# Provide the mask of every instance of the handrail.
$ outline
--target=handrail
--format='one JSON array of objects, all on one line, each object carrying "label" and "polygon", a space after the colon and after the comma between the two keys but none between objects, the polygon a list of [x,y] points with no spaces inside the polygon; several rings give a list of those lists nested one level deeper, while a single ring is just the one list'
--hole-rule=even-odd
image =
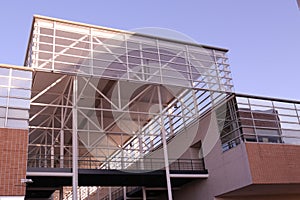
[{"label": "handrail", "polygon": [[[78,169],[90,169],[113,170],[120,170],[129,171],[136,170],[140,171],[147,170],[155,170],[164,169],[164,158],[142,158],[133,163],[124,159],[120,158],[120,160],[112,161],[107,161],[105,157],[87,157],[83,158],[78,158]],[[205,170],[204,163],[203,159],[170,159],[170,164],[169,166],[170,170],[176,170],[180,171],[187,170],[193,171],[200,170]],[[35,157],[29,154],[28,163],[28,168],[60,168],[60,162],[61,160],[57,157],[50,157],[52,156],[44,157]],[[72,168],[72,157],[65,157],[63,161],[64,161],[64,168]],[[51,161],[54,162],[54,166],[51,167]]]}]

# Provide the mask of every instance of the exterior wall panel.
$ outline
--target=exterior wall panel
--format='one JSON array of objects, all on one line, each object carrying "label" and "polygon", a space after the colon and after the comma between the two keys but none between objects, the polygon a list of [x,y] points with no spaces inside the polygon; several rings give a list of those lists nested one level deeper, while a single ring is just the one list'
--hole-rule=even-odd
[{"label": "exterior wall panel", "polygon": [[21,183],[21,179],[25,179],[26,177],[27,148],[28,140],[28,130],[11,129],[5,128],[0,128],[0,150],[1,154],[0,159],[0,196],[25,196],[25,184]]},{"label": "exterior wall panel", "polygon": [[300,155],[299,157],[300,150],[300,146],[296,145],[278,144],[254,143],[246,143],[246,146],[249,162],[252,178],[252,182],[255,184],[277,184],[282,183],[286,184],[295,183],[300,183]]}]

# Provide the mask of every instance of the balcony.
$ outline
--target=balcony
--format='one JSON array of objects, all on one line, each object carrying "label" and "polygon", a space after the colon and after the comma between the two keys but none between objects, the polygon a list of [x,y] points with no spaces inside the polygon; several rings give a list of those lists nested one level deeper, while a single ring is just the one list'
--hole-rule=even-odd
[{"label": "balcony", "polygon": [[224,151],[228,150],[238,145],[242,142],[274,143],[282,143],[287,144],[300,145],[300,102],[288,100],[271,98],[237,94],[233,94],[228,99],[217,111],[219,118],[218,122],[221,135],[222,146]]}]

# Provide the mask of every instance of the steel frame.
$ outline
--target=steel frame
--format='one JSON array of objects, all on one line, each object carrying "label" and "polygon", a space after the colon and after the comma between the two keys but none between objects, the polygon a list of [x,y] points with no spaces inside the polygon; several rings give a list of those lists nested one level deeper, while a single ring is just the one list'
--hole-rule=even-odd
[{"label": "steel frame", "polygon": [[[167,141],[180,134],[227,96],[227,92],[232,92],[232,87],[229,67],[227,63],[226,50],[159,38],[154,38],[128,32],[119,32],[114,30],[76,24],[48,18],[37,17],[34,22],[25,65],[35,69],[35,76],[43,76],[42,72],[48,72],[58,74],[58,78],[50,83],[44,88],[34,92],[31,101],[31,109],[29,138],[29,160],[38,156],[39,167],[48,167],[73,168],[73,199],[77,199],[79,159],[90,159],[104,162],[98,167],[105,169],[125,169],[130,167],[131,163],[141,161],[155,149],[163,147],[164,166],[166,170],[168,197],[172,200],[172,190],[170,178],[169,165],[174,158],[169,158],[167,148]],[[129,97],[123,92],[126,87],[133,89],[140,89],[137,94],[132,93],[133,97]],[[49,101],[46,95],[51,95],[56,97]],[[59,91],[58,88],[63,88],[59,94],[51,91]],[[109,61],[109,65],[98,65]],[[145,54],[153,54],[147,58]],[[71,163],[67,158],[72,157]],[[133,60],[140,60],[134,64]],[[106,85],[108,90],[100,84]],[[116,45],[109,43],[115,41]],[[141,170],[145,169],[141,164]],[[144,199],[146,194],[143,192]]]}]

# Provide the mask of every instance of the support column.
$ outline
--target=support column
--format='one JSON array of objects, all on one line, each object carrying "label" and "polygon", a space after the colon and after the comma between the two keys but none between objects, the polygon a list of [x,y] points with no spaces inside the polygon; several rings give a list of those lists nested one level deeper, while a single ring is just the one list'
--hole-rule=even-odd
[{"label": "support column", "polygon": [[139,144],[140,160],[140,169],[142,170],[146,169],[144,167],[144,160],[143,145],[143,137],[142,133],[143,134],[141,129],[141,125],[140,114],[138,116],[138,128],[139,126],[138,134],[139,132],[138,138]]},{"label": "support column", "polygon": [[72,170],[73,174],[72,181],[72,188],[73,200],[78,200],[77,190],[78,186],[78,148],[77,121],[77,97],[78,81],[77,76],[74,76],[73,81],[73,96],[72,103],[73,101],[72,112],[72,162]]},{"label": "support column", "polygon": [[108,188],[109,192],[109,200],[112,200],[112,192],[111,187]]},{"label": "support column", "polygon": [[59,195],[60,195],[59,199],[62,200],[63,200],[63,187],[61,187],[59,191]]},{"label": "support column", "polygon": [[62,95],[61,108],[61,123],[60,138],[60,168],[63,168],[64,166],[64,107],[63,109],[64,102],[64,98]]},{"label": "support column", "polygon": [[161,117],[160,118],[161,130],[161,134],[163,146],[163,150],[165,166],[166,176],[167,186],[168,196],[168,200],[172,200],[173,199],[172,194],[172,190],[170,176],[169,164],[168,153],[167,147],[166,134],[165,128],[163,124],[163,117],[162,113],[163,109],[162,104],[161,93],[160,86],[157,86],[158,91],[158,95],[159,103],[160,113]]},{"label": "support column", "polygon": [[142,187],[143,200],[146,200],[146,188],[144,187]]},{"label": "support column", "polygon": [[123,199],[126,200],[127,200],[126,187],[123,187]]},{"label": "support column", "polygon": [[51,164],[51,168],[54,168],[55,157],[54,152],[55,139],[54,134],[54,115],[52,118],[52,123],[51,138],[51,148],[50,152],[51,156],[50,154]]}]

